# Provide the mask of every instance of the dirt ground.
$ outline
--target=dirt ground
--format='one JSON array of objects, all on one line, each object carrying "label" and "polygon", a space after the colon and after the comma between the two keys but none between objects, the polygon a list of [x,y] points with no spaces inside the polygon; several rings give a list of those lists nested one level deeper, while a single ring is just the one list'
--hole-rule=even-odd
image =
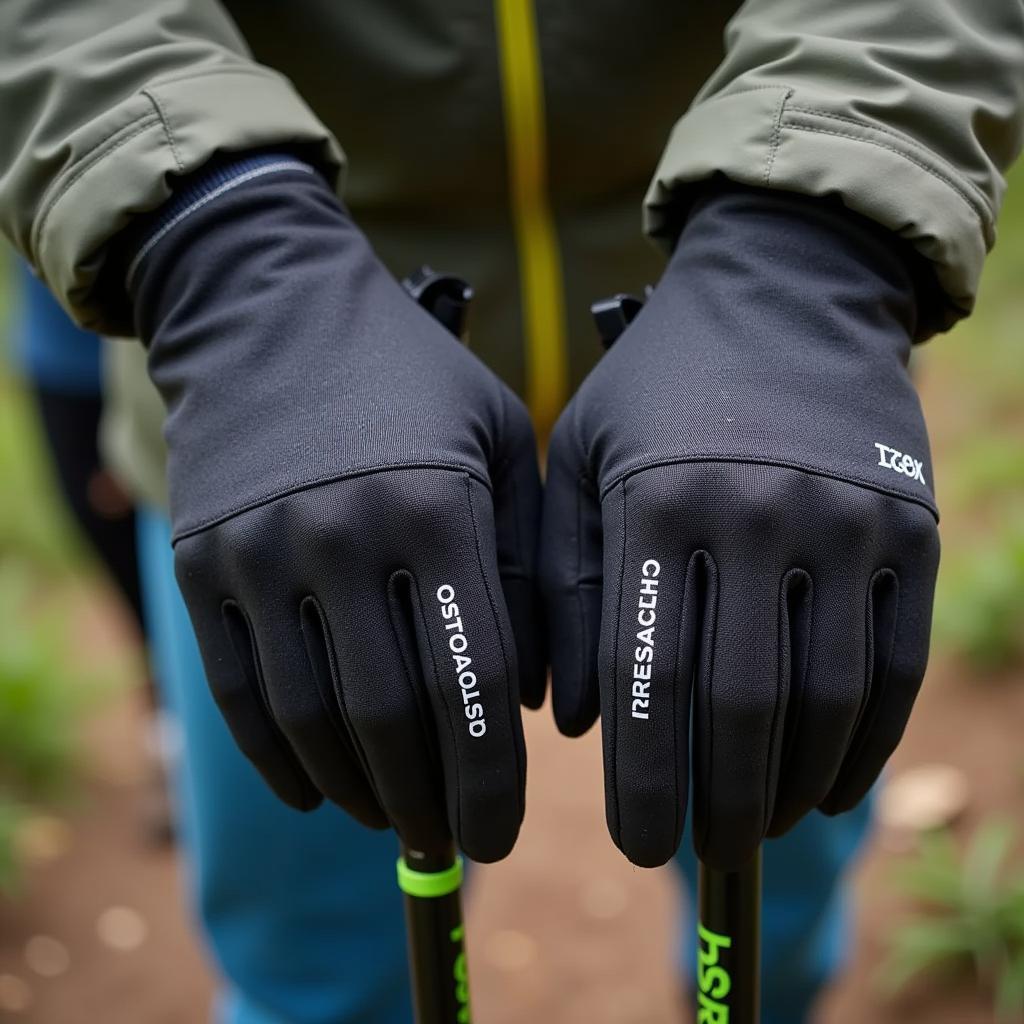
[{"label": "dirt ground", "polygon": [[[632,869],[611,845],[603,823],[598,732],[572,743],[557,736],[546,712],[527,716],[532,779],[528,815],[519,846],[506,862],[480,871],[469,911],[470,961],[476,1020],[494,1024],[541,1020],[563,1024],[664,1024],[688,1020],[671,964],[681,897],[672,872]],[[206,1019],[215,986],[184,911],[181,878],[174,853],[145,845],[138,822],[144,797],[138,700],[123,697],[102,712],[90,726],[88,778],[82,795],[62,818],[38,822],[26,841],[33,862],[22,899],[0,905],[0,1004],[24,1006],[0,1012],[0,1020],[31,1024],[198,1024]],[[948,664],[933,668],[893,769],[940,760],[962,768],[971,782],[971,806],[959,826],[967,831],[990,809],[1024,818],[1021,734],[1024,730],[1024,688],[1019,680],[985,683],[964,679]],[[854,875],[859,908],[855,955],[849,970],[823,999],[818,1024],[906,1024],[979,1024],[992,1020],[981,997],[969,989],[921,985],[895,1003],[882,1001],[873,980],[887,928],[901,909],[887,878],[895,856],[884,835],[877,835]]]}]

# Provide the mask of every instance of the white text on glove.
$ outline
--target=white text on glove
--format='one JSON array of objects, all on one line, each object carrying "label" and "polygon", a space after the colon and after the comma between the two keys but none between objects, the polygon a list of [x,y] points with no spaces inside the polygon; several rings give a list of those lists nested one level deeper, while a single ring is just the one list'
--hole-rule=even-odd
[{"label": "white text on glove", "polygon": [[645,720],[649,719],[650,700],[650,688],[654,651],[654,639],[660,568],[660,562],[649,558],[641,567],[640,595],[638,601],[637,621],[640,628],[636,635],[639,645],[635,648],[632,689],[632,718]]},{"label": "white text on glove", "polygon": [[875,442],[874,446],[879,450],[879,460],[878,465],[887,468],[916,480],[927,486],[923,472],[923,460],[918,460],[890,446]]},{"label": "white text on glove", "polygon": [[446,622],[444,628],[448,634],[447,643],[450,651],[462,697],[470,735],[477,739],[487,733],[483,705],[479,702],[480,694],[475,673],[471,668],[472,658],[467,654],[468,644],[458,604],[454,602],[455,592],[451,585],[443,585],[436,591],[436,596],[441,605],[441,613]]}]

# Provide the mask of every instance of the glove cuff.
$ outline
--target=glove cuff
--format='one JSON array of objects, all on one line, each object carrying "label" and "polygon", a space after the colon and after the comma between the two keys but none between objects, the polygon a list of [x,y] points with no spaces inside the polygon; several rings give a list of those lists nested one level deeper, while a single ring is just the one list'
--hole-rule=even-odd
[{"label": "glove cuff", "polygon": [[120,254],[124,263],[124,289],[130,295],[135,276],[143,260],[170,231],[211,202],[235,188],[257,178],[288,172],[318,173],[312,165],[289,153],[273,151],[219,158],[205,165],[193,174],[181,179],[172,196],[152,214],[141,219],[124,238]]},{"label": "glove cuff", "polygon": [[[754,233],[768,221],[774,236],[800,252],[804,260],[831,260],[839,248],[858,257],[846,261],[845,272],[856,273],[858,267],[867,276],[886,280],[881,288],[892,296],[894,287],[905,299],[889,311],[895,314],[913,343],[925,340],[941,329],[946,300],[939,287],[932,265],[917,252],[912,245],[887,228],[845,207],[838,197],[820,197],[736,184],[719,176],[707,184],[691,208],[687,223],[708,215],[744,219]],[[674,254],[677,258],[685,248],[685,226]]]}]

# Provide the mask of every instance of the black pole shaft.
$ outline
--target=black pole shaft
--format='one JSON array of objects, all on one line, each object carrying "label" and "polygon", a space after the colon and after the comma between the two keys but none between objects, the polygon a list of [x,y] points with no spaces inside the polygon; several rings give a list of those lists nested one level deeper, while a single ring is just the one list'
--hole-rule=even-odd
[{"label": "black pole shaft", "polygon": [[398,880],[403,891],[415,1024],[471,1024],[471,1016],[460,889],[461,865],[452,849],[439,856],[428,857],[402,848]]},{"label": "black pole shaft", "polygon": [[760,949],[761,853],[760,848],[751,862],[738,871],[720,872],[700,863],[698,890],[698,985],[696,1018],[697,1024],[758,1024],[760,1017]]}]

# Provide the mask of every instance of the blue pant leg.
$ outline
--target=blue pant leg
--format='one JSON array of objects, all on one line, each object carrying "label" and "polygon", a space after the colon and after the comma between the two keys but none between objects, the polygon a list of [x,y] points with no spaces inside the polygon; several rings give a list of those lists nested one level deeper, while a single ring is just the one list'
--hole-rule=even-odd
[{"label": "blue pant leg", "polygon": [[[851,913],[843,873],[861,847],[870,826],[870,799],[852,811],[832,819],[814,811],[784,836],[764,844],[762,918],[762,1024],[798,1024],[804,1020],[820,990],[843,966],[849,947]],[[688,823],[676,860],[685,875],[692,906],[696,907],[697,864]],[[693,926],[685,925],[680,959],[688,976],[693,977],[695,970],[695,947],[692,940]]]},{"label": "blue pant leg", "polygon": [[401,899],[395,881],[396,841],[391,833],[375,833],[357,824],[332,805],[304,815],[279,802],[236,748],[210,696],[188,616],[174,580],[168,525],[162,515],[144,509],[139,516],[139,554],[144,596],[156,672],[169,711],[179,720],[183,734],[183,757],[176,781],[184,849],[203,930],[230,987],[222,1002],[221,1020],[236,1024],[405,1024],[411,1020]]}]

